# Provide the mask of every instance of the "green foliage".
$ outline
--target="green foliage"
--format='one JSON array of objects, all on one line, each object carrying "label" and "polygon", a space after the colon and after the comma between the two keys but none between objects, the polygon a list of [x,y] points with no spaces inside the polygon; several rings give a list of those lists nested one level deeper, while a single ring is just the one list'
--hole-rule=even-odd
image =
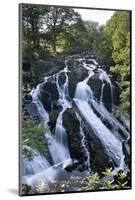
[{"label": "green foliage", "polygon": [[126,175],[124,171],[120,171],[118,174],[117,187],[117,189],[122,189],[127,188],[127,181],[125,181]]},{"label": "green foliage", "polygon": [[59,36],[58,41],[59,39],[59,44],[64,51],[80,50],[81,52],[81,50],[86,48],[88,41],[87,37],[88,35],[82,20],[81,19],[77,19],[79,20],[75,23],[71,25]]},{"label": "green foliage", "polygon": [[57,43],[59,34],[64,33],[69,26],[75,23],[80,19],[80,15],[72,9],[68,8],[67,8],[49,7],[49,11],[46,16],[44,20],[45,20],[46,26],[46,31],[49,32],[50,36],[50,42],[52,46],[54,54],[56,51]]},{"label": "green foliage", "polygon": [[61,8],[52,6],[48,6],[32,5],[24,4],[22,11],[22,30],[23,62],[28,64],[30,73],[25,72],[23,81],[26,82],[26,88],[29,88],[28,82],[31,80],[35,80],[31,84],[39,82],[42,74],[43,77],[46,70],[48,72],[56,67],[53,65],[45,62],[50,54],[56,55],[56,53],[80,51],[87,50],[93,54],[94,54],[97,60],[100,64],[105,66],[106,70],[110,71],[113,76],[114,81],[117,82],[117,85],[120,89],[120,104],[119,108],[116,113],[117,116],[124,115],[129,116],[130,106],[130,38],[130,13],[127,11],[116,11],[106,25],[100,27],[97,22],[87,21],[83,21],[78,13],[74,9],[68,8]]},{"label": "green foliage", "polygon": [[75,191],[79,191],[79,188],[81,188],[82,178],[77,176],[78,177],[71,176],[69,180],[63,181],[58,182],[54,184],[53,185],[51,189],[51,192],[66,192]]},{"label": "green foliage", "polygon": [[105,171],[102,172],[103,175],[108,176],[111,174],[112,170],[112,168],[105,168]]},{"label": "green foliage", "polygon": [[36,125],[32,119],[29,118],[23,119],[22,124],[22,152],[27,158],[31,160],[32,159],[34,155],[33,150],[39,151],[43,156],[45,153],[45,146],[47,141],[46,140],[44,135],[46,131],[44,127],[44,123],[42,122],[39,123],[41,124]]},{"label": "green foliage", "polygon": [[109,176],[112,171],[112,168],[106,168],[104,172],[101,173],[105,176],[101,178],[98,173],[95,173],[91,172],[91,173],[84,176],[85,177],[71,176],[69,179],[69,180],[54,182],[56,183],[48,184],[47,182],[43,181],[40,182],[33,188],[27,185],[23,185],[22,188],[23,192],[25,192],[25,194],[44,193],[70,192],[75,191],[81,191],[100,190],[121,189],[125,189],[129,188],[128,183],[126,180],[126,173],[123,171],[118,172],[117,176],[115,178],[110,176]]},{"label": "green foliage", "polygon": [[[112,37],[113,47],[112,57],[114,61],[115,64],[112,68],[111,66],[111,71],[117,75],[117,81],[118,85],[121,90],[120,98],[121,102],[120,108],[117,111],[117,115],[124,115],[127,117],[129,117],[130,107],[130,32],[129,27],[130,23],[129,18],[129,14],[128,16],[126,12],[124,17],[124,15],[124,14],[119,18],[116,20],[120,22],[119,23],[117,27],[117,29]],[[125,20],[123,23],[123,16]]]},{"label": "green foliage", "polygon": [[94,41],[93,44],[93,52],[96,57],[98,62],[103,65],[105,65],[107,70],[108,70],[109,66],[113,63],[112,56],[112,44],[111,37],[104,31],[104,27],[101,27],[98,29],[97,36]]},{"label": "green foliage", "polygon": [[42,181],[40,182],[36,185],[35,192],[38,193],[42,193],[49,192],[49,187],[47,182]]},{"label": "green foliage", "polygon": [[100,188],[100,189],[107,190],[112,189],[116,189],[116,185],[114,184],[114,180],[104,180],[101,187]]},{"label": "green foliage", "polygon": [[21,195],[27,195],[25,194],[29,195],[27,194],[32,194],[32,187],[26,184],[22,184],[21,189]]},{"label": "green foliage", "polygon": [[43,26],[44,21],[42,17],[48,13],[48,7],[39,5],[37,6],[35,5],[23,4],[22,9],[22,24],[23,42],[24,47],[31,48],[35,49],[40,48],[41,31]]},{"label": "green foliage", "polygon": [[82,186],[81,190],[87,191],[92,190],[98,190],[100,185],[100,175],[99,177],[98,173],[91,173],[90,175],[83,180]]}]

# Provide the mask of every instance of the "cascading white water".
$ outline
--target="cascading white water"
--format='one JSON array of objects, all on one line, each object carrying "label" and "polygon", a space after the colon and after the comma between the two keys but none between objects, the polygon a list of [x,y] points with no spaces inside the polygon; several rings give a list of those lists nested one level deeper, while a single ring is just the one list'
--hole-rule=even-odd
[{"label": "cascading white water", "polygon": [[[30,160],[24,157],[23,160],[23,174],[24,176],[38,173],[46,169],[51,166],[50,164],[45,157],[40,155],[40,153],[34,150],[32,150],[33,154],[33,156],[32,160]],[[48,127],[47,122],[48,124],[49,118],[49,114],[45,111],[43,106],[40,100],[39,101],[40,88],[41,84],[39,84],[35,90],[34,88],[31,92],[32,98],[33,103],[35,103],[42,118],[43,118],[45,125],[45,127]],[[45,81],[46,83],[46,80]]]},{"label": "cascading white water", "polygon": [[[69,99],[70,99],[68,89],[69,82],[68,75],[69,70],[66,61],[65,64],[65,68],[57,73],[49,77],[45,77],[44,82],[38,85],[31,93],[33,101],[36,105],[38,109],[39,113],[44,121],[45,127],[47,129],[47,133],[45,133],[45,136],[48,141],[48,147],[51,158],[53,163],[51,165],[47,159],[39,154],[37,151],[32,161],[30,161],[25,158],[23,159],[24,167],[23,171],[24,176],[28,176],[28,181],[32,182],[32,178],[29,179],[29,175],[35,174],[33,179],[39,179],[38,173],[39,175],[44,177],[42,173],[47,173],[48,169],[52,170],[53,166],[61,166],[65,167],[73,162],[72,161],[69,150],[68,145],[68,139],[66,130],[63,125],[63,114],[68,108],[72,108],[72,99],[70,102]],[[88,72],[88,76],[82,81],[77,84],[74,99],[73,99],[79,111],[80,112],[76,111],[76,116],[80,123],[81,146],[84,151],[84,156],[86,159],[86,165],[90,171],[91,164],[90,159],[91,154],[87,147],[85,139],[85,133],[83,129],[82,122],[85,119],[93,131],[93,133],[100,141],[105,150],[105,151],[109,158],[117,166],[113,172],[114,174],[121,169],[125,168],[124,156],[122,148],[122,143],[124,139],[128,141],[129,134],[125,128],[105,107],[103,101],[103,94],[105,83],[110,84],[112,103],[113,108],[113,87],[110,79],[104,70],[100,69],[99,70],[100,75],[99,78],[102,82],[101,93],[99,102],[94,98],[93,92],[91,88],[88,84],[89,79],[94,75],[94,71],[96,68],[97,63],[93,58],[92,60],[94,64],[86,64],[83,58],[83,66]],[[56,83],[59,98],[57,102],[61,109],[59,113],[57,118],[55,127],[52,134],[48,125],[49,120],[49,113],[45,109],[40,99],[40,93],[42,86],[49,81]],[[62,84],[60,84],[59,80],[62,73],[65,77],[65,82]],[[108,128],[103,122],[103,118],[112,126],[112,130]],[[118,130],[121,130],[123,134],[121,137]],[[97,117],[96,111],[99,115]]]},{"label": "cascading white water", "polygon": [[[35,90],[34,88],[31,92],[32,98],[33,103],[35,103],[39,112],[39,113],[44,121],[45,127],[47,129],[47,133],[45,133],[45,136],[48,141],[49,145],[48,146],[54,164],[56,164],[64,162],[63,165],[65,166],[72,162],[71,159],[67,143],[67,138],[66,131],[62,124],[62,116],[65,110],[70,107],[70,104],[67,99],[68,95],[68,78],[67,74],[68,70],[67,65],[65,62],[66,66],[63,70],[56,74],[51,77],[47,77],[45,77],[44,82],[38,85],[37,86]],[[45,109],[39,97],[40,97],[40,90],[43,84],[44,84],[48,83],[46,82],[51,78],[54,83],[56,81],[57,88],[59,93],[59,98],[58,102],[62,107],[63,108],[61,112],[60,112],[56,122],[55,133],[53,136],[51,132],[48,125],[49,119],[49,115],[47,111]],[[27,159],[23,159],[23,163],[24,169],[22,174],[27,175],[31,173],[37,173],[44,170],[49,167],[51,166],[47,160],[37,152],[36,153],[32,160],[30,161]],[[58,80],[59,79],[59,75],[64,72],[65,73],[66,79],[65,83],[60,87]]]},{"label": "cascading white water", "polygon": [[[88,86],[87,82],[91,76],[91,70],[89,70],[90,73],[87,78],[83,81],[78,83],[76,89],[74,101],[80,112],[83,117],[91,127],[93,131],[93,132],[100,140],[100,141],[104,147],[106,152],[110,159],[110,160],[114,161],[114,163],[122,168],[124,168],[124,164],[123,160],[124,160],[122,148],[122,144],[120,140],[102,123],[101,119],[97,117],[92,108],[90,105],[91,101],[94,102],[94,98],[90,86]],[[96,109],[100,109],[100,105],[98,103],[96,106]],[[106,78],[106,74],[104,72],[103,75],[102,79],[105,78]],[[110,81],[109,77],[107,81],[110,82]],[[100,110],[101,112],[102,114],[102,110]],[[123,163],[123,167],[122,165]]]},{"label": "cascading white water", "polygon": [[103,82],[101,89],[101,90],[100,103],[103,103],[103,96],[104,88],[105,84]]},{"label": "cascading white water", "polygon": [[45,157],[41,156],[40,154],[35,152],[34,158],[31,160],[29,160],[26,158],[23,159],[23,175],[30,175],[38,173],[50,167],[51,166],[50,164]]},{"label": "cascading white water", "polygon": [[[113,102],[114,104],[113,97],[113,86],[109,77],[105,71],[101,69],[100,70],[100,74],[99,78],[102,82],[102,87],[106,86],[104,85],[104,81],[108,83],[110,85],[111,97],[111,103],[112,111],[114,110],[114,106]],[[102,92],[101,94],[103,95],[103,91]],[[103,90],[103,88],[101,89]],[[102,97],[103,99],[103,96]]]},{"label": "cascading white water", "polygon": [[81,141],[81,145],[84,150],[86,158],[87,158],[85,162],[87,167],[88,167],[88,170],[90,170],[90,153],[86,145],[85,139],[85,135],[83,130],[81,117],[79,116],[77,112],[76,111],[76,115],[79,121],[80,125],[80,134],[82,137]]},{"label": "cascading white water", "polygon": [[[61,107],[62,105],[62,110],[59,114],[57,119],[56,124],[54,136],[51,136],[50,141],[49,149],[51,153],[54,164],[56,164],[60,162],[63,162],[67,160],[71,160],[71,159],[68,147],[67,134],[65,129],[62,124],[62,118],[63,114],[66,109],[71,107],[71,106],[67,98],[69,97],[68,90],[68,75],[67,77],[68,67],[66,63],[65,62],[66,67],[61,71],[57,74],[56,75],[56,81],[57,89],[59,94],[59,98],[58,102]],[[59,77],[61,73],[62,73],[64,72],[66,79],[64,84],[60,86],[59,81]],[[56,151],[58,152],[57,157],[56,155]]]}]

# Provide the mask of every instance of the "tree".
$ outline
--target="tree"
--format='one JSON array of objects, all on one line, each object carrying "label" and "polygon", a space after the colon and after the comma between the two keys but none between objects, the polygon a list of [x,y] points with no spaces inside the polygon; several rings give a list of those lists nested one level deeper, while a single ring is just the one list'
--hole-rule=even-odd
[{"label": "tree", "polygon": [[23,155],[25,155],[28,159],[32,159],[34,155],[33,154],[33,153],[35,150],[39,152],[43,155],[45,155],[45,146],[47,142],[45,138],[45,133],[46,131],[44,127],[44,123],[42,121],[40,124],[36,125],[33,120],[27,117],[24,117],[22,123],[22,151]]},{"label": "tree", "polygon": [[118,115],[124,115],[128,116],[129,115],[130,107],[130,13],[125,11],[121,11],[123,12],[115,12],[111,19],[108,22],[105,28],[105,31],[109,34],[112,39],[112,45],[113,49],[112,54],[112,58],[114,62],[114,64],[111,68],[111,71],[115,74],[117,83],[119,87],[121,90],[120,98],[121,102],[121,104],[117,112]]},{"label": "tree", "polygon": [[93,49],[93,43],[98,36],[98,30],[99,26],[98,22],[88,21],[83,21],[84,26],[86,31],[87,31],[87,47],[92,53]]},{"label": "tree", "polygon": [[49,7],[49,11],[46,16],[44,23],[45,23],[45,32],[48,32],[50,35],[50,39],[53,47],[53,51],[56,52],[57,40],[58,36],[62,33],[66,31],[66,28],[77,22],[80,18],[80,15],[72,9],[68,8],[67,8]]},{"label": "tree", "polygon": [[129,31],[126,38],[125,47],[121,48],[118,52],[116,50],[113,54],[113,58],[115,61],[115,66],[111,67],[111,71],[117,74],[117,78],[118,84],[121,90],[120,99],[121,97],[121,105],[118,111],[118,114],[121,114],[128,115],[130,111],[130,34]]},{"label": "tree", "polygon": [[48,11],[48,7],[39,5],[38,6],[34,5],[24,4],[22,9],[23,13],[22,13],[23,31],[23,40],[25,44],[26,42],[26,47],[29,48],[39,48],[40,44],[40,38],[41,32],[43,25],[44,17],[47,13]]},{"label": "tree", "polygon": [[97,31],[95,39],[94,38],[92,49],[93,47],[93,52],[97,60],[100,64],[105,65],[105,66],[108,71],[110,64],[111,66],[113,62],[112,57],[112,43],[111,38],[104,30],[104,26],[101,26]]},{"label": "tree", "polygon": [[87,46],[88,41],[87,36],[87,30],[85,28],[83,21],[80,19],[78,19],[78,21],[76,23],[72,24],[68,27],[66,29],[66,31],[65,31],[58,36],[58,42],[59,46],[61,43],[61,49],[62,47],[64,51],[68,51],[73,50],[73,51],[80,50],[80,51],[86,48]]}]

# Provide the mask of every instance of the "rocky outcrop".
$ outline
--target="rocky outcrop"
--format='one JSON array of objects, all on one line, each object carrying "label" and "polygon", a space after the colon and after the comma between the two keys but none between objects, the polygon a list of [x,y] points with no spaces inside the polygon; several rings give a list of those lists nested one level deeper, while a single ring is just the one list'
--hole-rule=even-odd
[{"label": "rocky outcrop", "polygon": [[32,102],[32,96],[29,94],[25,94],[23,98],[22,104],[23,112],[23,116],[29,116],[37,123],[39,123],[41,119],[41,117],[37,108],[36,104]]},{"label": "rocky outcrop", "polygon": [[43,84],[39,87],[41,88],[40,91],[40,98],[42,102],[45,109],[49,112],[53,109],[54,106],[56,110],[57,105],[57,101],[59,98],[59,94],[57,90],[57,87],[55,82],[47,82]]},{"label": "rocky outcrop", "polygon": [[62,110],[60,109],[56,109],[58,110],[52,110],[50,114],[50,120],[48,125],[49,125],[51,131],[53,131],[56,125],[56,121],[60,111]]},{"label": "rocky outcrop", "polygon": [[[115,158],[113,160],[109,160],[105,147],[97,136],[94,132],[94,128],[91,127],[81,115],[77,109],[76,106],[72,105],[72,108],[67,108],[63,114],[63,126],[66,130],[68,138],[68,145],[71,157],[74,160],[78,160],[79,165],[83,166],[84,162],[87,159],[83,150],[81,143],[82,137],[80,133],[80,123],[76,115],[76,111],[81,117],[82,121],[82,125],[86,140],[88,149],[90,153],[90,164],[91,170],[96,172],[100,172],[104,171],[105,167],[110,167],[114,168],[117,164]],[[56,83],[56,75],[47,79],[47,82],[41,83],[40,86],[40,93],[39,97],[45,109],[49,114],[50,120],[48,124],[53,135],[55,128],[57,119],[60,112],[62,108],[59,104],[59,95]],[[88,70],[83,67],[82,62],[78,60],[73,60],[71,59],[67,62],[69,71],[67,74],[69,79],[69,83],[68,87],[70,99],[69,100],[73,104],[75,104],[71,101],[74,97],[77,84],[85,79],[88,75]],[[106,108],[111,112],[112,110],[112,103],[119,104],[118,95],[119,97],[119,92],[116,87],[111,87],[110,83],[104,81],[103,99],[102,100]],[[88,84],[92,90],[96,101],[100,101],[101,94],[101,90],[103,82],[99,77],[101,69],[100,71],[98,67],[93,70],[94,74],[89,80]],[[57,73],[64,68],[65,64],[62,60],[61,62],[55,60],[55,62],[51,61],[45,61],[40,63],[43,68],[40,72],[43,72],[42,76],[47,76]],[[32,95],[28,94],[24,96],[25,107],[28,113],[36,119],[41,119],[37,109],[36,105],[32,101]],[[109,130],[113,130],[114,124],[109,123],[95,108],[91,106],[96,115]],[[126,161],[128,162],[130,151],[128,147],[131,145],[123,142],[123,153],[124,151]],[[60,86],[64,84],[66,79],[65,72],[59,74],[58,81]],[[67,171],[72,171],[78,164],[74,164],[67,167]],[[87,64],[92,64],[90,60],[87,60]],[[111,96],[113,91],[113,97]],[[118,134],[120,132],[118,129]],[[36,73],[36,71],[32,73]]]},{"label": "rocky outcrop", "polygon": [[98,137],[97,138],[93,131],[93,130],[88,123],[84,120],[83,123],[83,127],[87,140],[89,150],[90,154],[90,160],[92,172],[93,171],[101,173],[103,170],[104,172],[105,167],[112,167],[113,169],[114,165],[113,162],[110,160],[109,159],[105,151],[104,147]]},{"label": "rocky outcrop", "polygon": [[88,74],[88,71],[84,68],[83,67],[81,63],[82,62],[76,61],[70,61],[72,60],[68,61],[68,64],[70,72],[68,73],[69,81],[69,94],[71,98],[73,98],[75,94],[75,91],[77,83],[84,80],[85,76],[86,78]]},{"label": "rocky outcrop", "polygon": [[100,98],[101,92],[102,82],[99,78],[99,73],[94,73],[94,75],[89,79],[88,84],[88,86],[89,84],[93,92],[95,97],[99,100]]},{"label": "rocky outcrop", "polygon": [[72,109],[67,109],[63,114],[63,125],[66,129],[67,131],[68,139],[69,149],[71,156],[72,159],[76,159],[80,161],[81,162],[83,161],[83,157],[84,157],[81,147],[81,143],[80,130],[80,124],[76,116],[74,109],[70,108]]}]

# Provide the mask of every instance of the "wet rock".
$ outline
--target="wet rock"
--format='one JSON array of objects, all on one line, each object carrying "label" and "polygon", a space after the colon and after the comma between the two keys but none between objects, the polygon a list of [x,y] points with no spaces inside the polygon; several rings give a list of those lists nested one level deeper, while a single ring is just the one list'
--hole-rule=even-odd
[{"label": "wet rock", "polygon": [[88,86],[89,84],[91,88],[95,97],[99,100],[100,100],[101,92],[102,82],[99,78],[99,74],[95,74],[89,79],[88,84]]},{"label": "wet rock", "polygon": [[96,171],[100,173],[101,172],[106,168],[104,167],[113,167],[113,164],[111,160],[109,160],[108,156],[107,156],[104,148],[103,145],[102,145],[100,140],[93,134],[93,130],[87,127],[89,126],[85,125],[84,129],[87,135],[88,141],[89,150],[91,153],[91,167],[92,171],[93,171],[97,172]]},{"label": "wet rock", "polygon": [[[101,80],[100,81],[99,76],[101,74],[97,73],[94,73],[94,75],[89,79],[88,83],[90,86],[93,92],[95,97],[96,97],[99,101],[101,96],[101,92],[102,84],[103,84]],[[110,113],[112,110],[112,98],[111,87],[109,83],[105,82],[104,85],[105,83],[103,91],[103,99],[102,99],[105,106]]]},{"label": "wet rock", "polygon": [[50,116],[50,120],[48,126],[49,124],[50,128],[51,131],[55,128],[58,115],[61,110],[60,108],[59,110],[55,110],[51,111]]},{"label": "wet rock", "polygon": [[29,103],[31,104],[27,104],[26,103],[25,108],[28,113],[32,118],[35,122],[39,123],[40,119],[41,121],[41,117],[39,113],[39,112],[35,103]]},{"label": "wet rock", "polygon": [[32,95],[30,94],[25,94],[23,98],[23,102],[27,104],[31,103],[32,101]]},{"label": "wet rock", "polygon": [[64,72],[59,75],[59,79],[58,80],[60,85],[63,85],[65,83],[66,79],[65,72]]},{"label": "wet rock", "polygon": [[114,163],[115,161],[110,160],[107,154],[106,153],[105,149],[103,145],[99,139],[95,134],[94,131],[82,116],[83,124],[82,123],[84,133],[87,141],[88,150],[89,150],[91,157],[90,155],[91,170],[97,172],[101,173],[105,168],[106,167],[110,167],[114,168],[114,165],[117,163]]},{"label": "wet rock", "polygon": [[74,110],[72,109],[67,109],[63,114],[63,126],[66,128],[68,136],[68,141],[70,154],[72,159],[82,160],[84,155],[83,154],[81,147],[80,129],[80,124],[77,118]]},{"label": "wet rock", "polygon": [[118,87],[114,86],[113,87],[113,103],[118,106],[120,103],[120,89]]},{"label": "wet rock", "polygon": [[32,187],[26,184],[22,184],[21,189],[21,194],[23,195],[27,195],[32,194]]},{"label": "wet rock", "polygon": [[[130,149],[131,144],[130,143],[130,139],[127,140],[129,141],[124,141],[122,144],[123,154],[124,152],[125,157],[125,161],[128,166],[129,163],[128,161],[130,157],[130,152],[131,154]],[[129,167],[130,167],[130,166],[129,165]]]},{"label": "wet rock", "polygon": [[84,80],[84,77],[85,79],[88,75],[88,72],[79,61],[74,61],[76,62],[70,62],[70,72],[68,73],[69,81],[69,94],[71,98],[73,98],[75,94],[75,91],[77,83]]},{"label": "wet rock", "polygon": [[105,106],[110,113],[112,110],[112,99],[111,88],[109,83],[106,83],[104,87],[103,94],[103,101]]},{"label": "wet rock", "polygon": [[36,86],[40,81],[41,80],[45,77],[51,76],[52,75],[58,72],[63,69],[64,69],[65,65],[65,63],[63,59],[55,57],[46,57],[44,61],[43,59],[34,60],[32,64],[32,79],[34,83],[32,83]]},{"label": "wet rock", "polygon": [[40,98],[42,102],[45,109],[49,112],[52,110],[53,104],[56,105],[56,102],[59,98],[59,92],[58,94],[56,83],[52,82],[48,82],[46,83],[41,86],[40,93]]},{"label": "wet rock", "polygon": [[22,70],[28,72],[31,70],[31,63],[27,62],[23,62],[22,65],[23,63],[22,68]]},{"label": "wet rock", "polygon": [[69,165],[64,168],[66,171],[70,172],[74,170],[78,167],[78,163],[73,163]]},{"label": "wet rock", "polygon": [[87,59],[85,60],[86,64],[90,64],[95,65],[95,64],[91,59]]}]

